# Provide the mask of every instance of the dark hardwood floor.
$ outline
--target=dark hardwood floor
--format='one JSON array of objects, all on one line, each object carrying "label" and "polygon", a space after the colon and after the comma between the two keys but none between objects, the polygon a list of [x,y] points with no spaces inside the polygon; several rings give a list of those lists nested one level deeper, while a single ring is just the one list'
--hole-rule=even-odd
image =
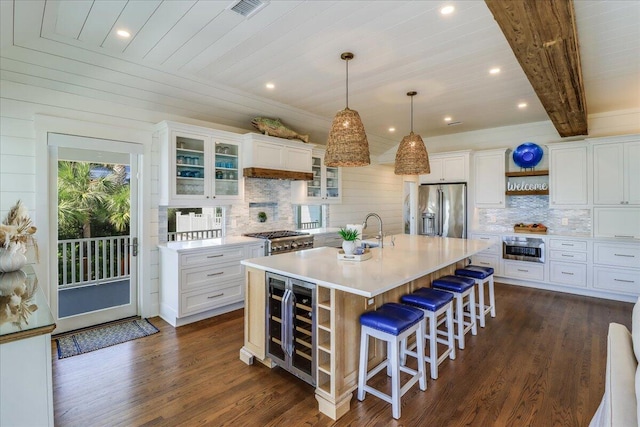
[{"label": "dark hardwood floor", "polygon": [[243,342],[242,310],[175,329],[159,318],[149,319],[162,333],[58,361],[54,344],[53,377],[55,426],[169,426],[184,425],[243,426],[512,426],[587,426],[599,403],[604,389],[607,329],[610,322],[622,323],[630,328],[632,304],[513,286],[496,284],[498,317],[488,319],[486,327],[467,339],[467,346],[454,361],[445,361],[440,367],[439,380],[428,380],[428,389],[422,393],[416,385],[402,399],[402,418],[393,421],[389,405],[369,394],[363,403],[352,398],[351,412],[336,422],[318,413],[313,388],[278,368],[271,370],[259,364],[247,366],[237,358]]}]

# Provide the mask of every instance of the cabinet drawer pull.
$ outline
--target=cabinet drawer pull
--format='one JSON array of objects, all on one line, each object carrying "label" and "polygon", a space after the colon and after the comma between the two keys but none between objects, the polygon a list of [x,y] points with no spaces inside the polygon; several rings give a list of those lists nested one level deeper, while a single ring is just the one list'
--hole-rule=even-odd
[{"label": "cabinet drawer pull", "polygon": [[635,236],[627,235],[614,235],[614,237],[619,238],[632,238]]},{"label": "cabinet drawer pull", "polygon": [[564,246],[568,246],[573,247],[574,245],[575,244],[563,243],[560,245]]},{"label": "cabinet drawer pull", "polygon": [[225,255],[223,254],[220,254],[216,255],[212,255],[206,257],[208,258],[215,258],[222,257]]},{"label": "cabinet drawer pull", "polygon": [[574,274],[575,273],[567,272],[562,271],[561,273],[566,275],[570,275],[573,276]]},{"label": "cabinet drawer pull", "polygon": [[221,293],[214,295],[206,297],[209,299],[213,299],[224,295],[224,293]]},{"label": "cabinet drawer pull", "polygon": [[487,266],[492,265],[490,263],[486,262],[479,262],[479,264],[485,265],[489,265]]},{"label": "cabinet drawer pull", "polygon": [[486,237],[480,237],[481,240],[490,240],[490,238]]},{"label": "cabinet drawer pull", "polygon": [[622,254],[614,254],[615,256],[622,257],[634,258],[635,256],[636,255]]},{"label": "cabinet drawer pull", "polygon": [[575,256],[566,254],[561,254],[562,257],[568,257],[572,258]]},{"label": "cabinet drawer pull", "polygon": [[636,282],[632,280],[616,279],[618,278],[614,279],[614,281],[628,283],[634,283]]},{"label": "cabinet drawer pull", "polygon": [[524,272],[530,272],[528,270],[522,269],[517,269],[517,271]]},{"label": "cabinet drawer pull", "polygon": [[224,274],[224,272],[215,272],[217,273],[212,273],[206,275],[209,277],[216,276]]}]

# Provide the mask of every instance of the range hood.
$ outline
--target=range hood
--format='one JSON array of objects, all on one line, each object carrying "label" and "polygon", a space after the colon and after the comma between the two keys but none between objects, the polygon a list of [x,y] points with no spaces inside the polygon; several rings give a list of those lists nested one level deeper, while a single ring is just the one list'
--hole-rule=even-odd
[{"label": "range hood", "polygon": [[276,169],[251,167],[243,169],[243,176],[246,178],[277,179],[284,180],[294,180],[309,181],[313,180],[313,172],[308,172],[292,171]]}]

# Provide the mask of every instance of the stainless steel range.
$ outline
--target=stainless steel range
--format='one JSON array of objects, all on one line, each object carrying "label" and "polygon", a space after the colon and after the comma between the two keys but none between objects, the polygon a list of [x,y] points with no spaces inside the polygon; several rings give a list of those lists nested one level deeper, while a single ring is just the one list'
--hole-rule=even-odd
[{"label": "stainless steel range", "polygon": [[308,233],[284,230],[279,230],[277,231],[272,231],[244,234],[244,236],[264,239],[268,241],[265,251],[266,255],[273,255],[313,248],[314,236]]}]

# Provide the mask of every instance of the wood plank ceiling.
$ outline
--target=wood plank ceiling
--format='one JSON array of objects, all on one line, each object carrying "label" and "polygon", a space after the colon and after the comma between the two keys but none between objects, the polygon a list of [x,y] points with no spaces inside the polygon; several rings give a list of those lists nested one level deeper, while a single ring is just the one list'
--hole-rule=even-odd
[{"label": "wood plank ceiling", "polygon": [[560,136],[565,137],[588,134],[586,97],[583,83],[574,9],[572,0],[484,0],[503,32],[522,68],[527,76]]},{"label": "wood plank ceiling", "polygon": [[[142,111],[152,120],[183,117],[251,130],[250,120],[255,116],[277,117],[300,133],[310,134],[312,143],[325,143],[333,116],[345,106],[345,69],[339,53],[354,51],[355,59],[349,65],[349,105],[359,111],[368,134],[372,154],[381,154],[395,147],[410,128],[410,108],[406,93],[415,90],[413,130],[424,138],[549,120],[571,124],[570,133],[587,110],[592,114],[640,108],[640,1],[584,0],[574,3],[586,97],[573,92],[579,86],[579,75],[575,68],[561,69],[562,60],[576,68],[576,54],[565,35],[556,31],[567,26],[567,10],[543,14],[527,9],[519,12],[512,9],[534,0],[515,1],[510,13],[527,13],[526,19],[542,20],[553,13],[553,25],[536,36],[529,29],[523,34],[531,40],[539,38],[526,52],[549,71],[537,73],[546,79],[559,74],[565,83],[546,84],[547,97],[562,99],[550,107],[533,79],[530,83],[485,2],[450,0],[456,11],[448,16],[440,13],[440,7],[450,2],[390,0],[377,1],[272,0],[264,8],[248,19],[228,10],[233,1],[181,0],[29,0],[29,1],[0,1],[0,69],[2,73],[3,96],[30,86],[61,93],[77,95],[113,106],[114,109]],[[125,28],[131,33],[130,39],[117,37],[116,29]],[[562,41],[545,48],[543,43],[562,36]],[[565,58],[550,50],[563,49],[573,57]],[[535,3],[566,3],[566,1],[535,0]],[[488,69],[500,67],[500,74],[490,74]],[[517,103],[529,104],[526,109],[517,109]],[[267,89],[265,83],[275,83],[275,89]],[[569,117],[561,117],[566,107]]]}]

